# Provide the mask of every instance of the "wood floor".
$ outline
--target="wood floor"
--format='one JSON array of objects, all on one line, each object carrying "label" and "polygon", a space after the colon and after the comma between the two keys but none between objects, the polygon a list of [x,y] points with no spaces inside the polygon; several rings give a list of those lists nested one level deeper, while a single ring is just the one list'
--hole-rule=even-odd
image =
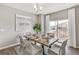
[{"label": "wood floor", "polygon": [[[0,55],[18,55],[17,52],[18,51],[20,50],[18,48],[16,52],[16,50],[15,47],[10,47],[12,48],[8,48],[1,50],[0,51]],[[70,47],[66,47],[66,55],[79,55],[79,49],[77,49]]]},{"label": "wood floor", "polygon": [[79,55],[79,48],[67,47],[66,48],[66,55]]},{"label": "wood floor", "polygon": [[0,50],[0,55],[17,55],[16,50],[15,51],[14,47],[10,47],[12,48],[5,48],[7,49]]}]

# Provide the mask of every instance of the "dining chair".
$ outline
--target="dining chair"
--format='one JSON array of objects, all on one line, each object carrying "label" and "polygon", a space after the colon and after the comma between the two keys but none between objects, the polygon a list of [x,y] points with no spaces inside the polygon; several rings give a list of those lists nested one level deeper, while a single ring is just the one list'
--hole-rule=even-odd
[{"label": "dining chair", "polygon": [[64,41],[59,40],[58,41],[54,43],[51,47],[51,48],[48,49],[48,54],[51,55],[64,55],[65,53],[65,49],[67,42],[67,40],[62,40]]},{"label": "dining chair", "polygon": [[20,47],[20,51],[23,51],[23,54],[26,55],[39,55],[43,54],[43,52],[42,48],[35,45],[31,44],[30,40],[28,41],[29,40],[25,40],[21,37],[23,36],[19,36],[21,44]]},{"label": "dining chair", "polygon": [[54,38],[55,36],[55,34],[53,33],[47,33],[47,36],[51,38]]}]

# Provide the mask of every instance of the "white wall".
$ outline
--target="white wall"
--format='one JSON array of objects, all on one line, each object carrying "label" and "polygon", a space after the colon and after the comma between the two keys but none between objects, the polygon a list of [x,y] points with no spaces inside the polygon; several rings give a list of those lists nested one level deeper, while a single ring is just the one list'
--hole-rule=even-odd
[{"label": "white wall", "polygon": [[0,5],[0,28],[2,28],[6,31],[15,31],[15,20],[16,22],[15,18],[16,20],[15,15],[18,14],[19,14],[32,17],[32,23],[30,24],[34,25],[36,21],[36,16],[33,14],[26,12],[16,9],[12,8],[6,6]]},{"label": "white wall", "polygon": [[[16,43],[14,42],[18,40],[12,38],[7,40],[6,41],[7,37],[5,40],[5,37],[8,33],[9,34],[13,36],[11,33],[11,32],[15,32],[16,27],[15,29],[16,24],[15,26],[16,18],[15,19],[16,16],[14,15],[18,14],[26,16],[29,16],[33,18],[31,20],[32,28],[36,22],[37,22],[36,17],[37,16],[31,13],[25,12],[17,9],[11,8],[6,6],[0,5],[0,31],[2,31],[4,30],[4,34],[6,35],[1,34],[1,32],[0,33],[0,42],[3,44],[0,45],[0,49],[9,47],[10,46],[16,45],[18,42],[16,42]],[[1,39],[3,36],[4,39]],[[27,29],[28,29],[28,28],[27,27]],[[32,29],[32,31],[33,31],[33,30]],[[12,42],[12,43],[11,44],[11,42]]]}]

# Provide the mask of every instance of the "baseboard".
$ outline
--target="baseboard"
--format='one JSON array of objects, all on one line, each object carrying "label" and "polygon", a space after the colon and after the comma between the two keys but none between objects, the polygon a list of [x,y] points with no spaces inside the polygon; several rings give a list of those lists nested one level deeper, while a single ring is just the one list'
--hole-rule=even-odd
[{"label": "baseboard", "polygon": [[0,48],[0,50],[4,49],[15,46],[20,45],[20,43],[17,43],[15,44],[4,47]]},{"label": "baseboard", "polygon": [[[79,50],[79,47],[72,47],[74,48],[78,48]],[[71,47],[73,46],[68,46]]]},{"label": "baseboard", "polygon": [[79,48],[79,47],[75,47],[78,48]]}]

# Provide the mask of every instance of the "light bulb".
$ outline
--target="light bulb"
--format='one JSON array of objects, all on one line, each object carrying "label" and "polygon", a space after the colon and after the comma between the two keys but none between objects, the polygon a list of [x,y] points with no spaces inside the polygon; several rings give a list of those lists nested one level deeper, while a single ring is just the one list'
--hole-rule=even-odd
[{"label": "light bulb", "polygon": [[37,8],[37,5],[35,3],[34,8]]},{"label": "light bulb", "polygon": [[37,11],[37,5],[35,3],[34,8],[34,10]]},{"label": "light bulb", "polygon": [[43,10],[43,7],[39,6],[41,7],[38,9]]}]

